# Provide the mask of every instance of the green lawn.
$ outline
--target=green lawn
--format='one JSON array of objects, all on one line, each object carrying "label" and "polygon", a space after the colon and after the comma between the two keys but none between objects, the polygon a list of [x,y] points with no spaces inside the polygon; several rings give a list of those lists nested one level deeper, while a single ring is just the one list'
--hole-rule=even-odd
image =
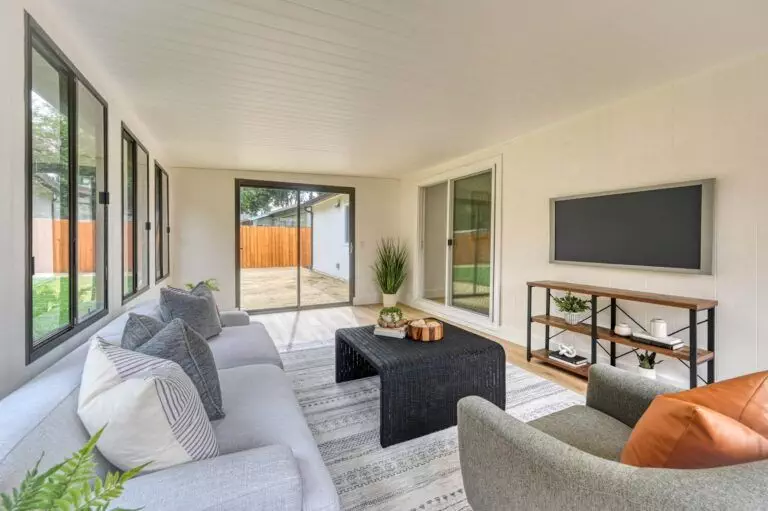
[{"label": "green lawn", "polygon": [[490,286],[490,264],[478,264],[476,273],[474,265],[458,265],[453,267],[453,278],[454,282],[460,282],[475,283],[484,286]]},{"label": "green lawn", "polygon": [[[65,275],[50,275],[46,276],[34,276],[33,281],[33,295],[32,299],[33,311],[33,340],[38,340],[59,329],[68,325],[70,312],[69,307],[69,277]],[[95,275],[79,275],[78,280],[78,308],[80,317],[84,317],[97,307],[97,296],[94,284]]]}]

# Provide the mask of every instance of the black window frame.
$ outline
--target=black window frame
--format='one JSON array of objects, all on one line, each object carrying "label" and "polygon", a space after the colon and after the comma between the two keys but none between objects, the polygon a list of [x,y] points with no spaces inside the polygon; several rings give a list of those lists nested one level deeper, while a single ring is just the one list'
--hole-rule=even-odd
[{"label": "black window frame", "polygon": [[[125,304],[151,288],[151,279],[149,266],[151,258],[150,244],[152,225],[149,219],[151,214],[150,201],[151,194],[150,189],[150,154],[148,150],[126,125],[121,121],[121,195],[121,274],[122,303]],[[126,184],[124,168],[125,160],[124,143],[125,139],[129,141],[133,148],[133,165],[131,170],[134,184],[132,192],[133,218],[133,284],[131,292],[126,295],[125,282],[125,213],[124,192]],[[143,288],[138,289],[138,260],[139,254],[136,248],[139,233],[138,214],[138,188],[137,184],[138,170],[138,147],[147,155],[146,185],[146,222],[143,228],[145,235],[145,246],[148,254],[147,261],[147,283]]]},{"label": "black window frame", "polygon": [[[166,246],[165,239],[165,235],[170,233],[170,228],[169,224],[170,220],[170,182],[169,175],[161,165],[155,159],[155,260],[155,282],[156,284],[167,278],[170,274],[170,238]],[[162,210],[163,206],[163,195],[164,191],[166,195],[165,211]],[[165,268],[166,256],[166,251],[168,256],[167,259],[169,268]]]},{"label": "black window frame", "polygon": [[[25,275],[26,279],[25,294],[25,359],[27,366],[80,332],[108,315],[109,311],[109,165],[108,141],[109,111],[107,102],[28,12],[25,12],[25,174]],[[77,84],[81,85],[103,106],[103,117],[104,190],[97,193],[99,202],[104,206],[103,225],[103,308],[78,322],[77,268],[78,258],[77,218],[79,213],[77,205],[77,193],[69,193],[69,320],[68,324],[35,343],[33,324],[33,283],[34,271],[33,220],[33,125],[31,96],[33,85],[32,66],[33,50],[45,59],[47,63],[67,76],[68,151],[69,155],[68,167],[69,183],[77,183],[78,164],[78,109]]]}]

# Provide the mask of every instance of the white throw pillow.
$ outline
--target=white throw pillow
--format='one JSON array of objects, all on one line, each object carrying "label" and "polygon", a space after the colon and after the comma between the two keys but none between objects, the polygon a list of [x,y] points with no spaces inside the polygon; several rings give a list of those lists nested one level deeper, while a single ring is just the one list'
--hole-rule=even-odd
[{"label": "white throw pillow", "polygon": [[218,456],[218,446],[213,430],[195,386],[179,365],[174,362],[117,347],[97,338],[92,341],[84,367],[78,402],[78,414],[91,436],[106,425],[97,447],[104,457],[120,470],[127,470],[146,463],[152,463],[143,470],[149,472],[188,462]]}]

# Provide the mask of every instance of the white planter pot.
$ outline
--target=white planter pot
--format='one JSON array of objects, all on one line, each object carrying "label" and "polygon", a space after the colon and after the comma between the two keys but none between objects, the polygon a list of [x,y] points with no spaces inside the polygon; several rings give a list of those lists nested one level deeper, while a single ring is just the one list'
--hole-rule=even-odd
[{"label": "white planter pot", "polygon": [[655,368],[653,369],[648,369],[640,367],[638,367],[638,373],[643,377],[655,380],[656,378],[656,373]]},{"label": "white planter pot", "polygon": [[563,312],[565,322],[570,325],[574,325],[579,324],[582,318],[581,317],[582,313],[567,312]]},{"label": "white planter pot", "polygon": [[397,305],[397,294],[386,294],[382,293],[382,303],[384,307],[393,307]]}]

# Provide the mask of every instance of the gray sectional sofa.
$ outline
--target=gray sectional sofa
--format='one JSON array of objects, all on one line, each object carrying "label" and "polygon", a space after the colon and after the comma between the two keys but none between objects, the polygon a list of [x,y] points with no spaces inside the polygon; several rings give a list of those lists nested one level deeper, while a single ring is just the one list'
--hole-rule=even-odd
[{"label": "gray sectional sofa", "polygon": [[[129,482],[123,495],[115,504],[121,507],[170,510],[206,510],[211,509],[335,511],[340,507],[335,487],[293,393],[291,382],[282,370],[282,362],[270,337],[262,324],[250,321],[246,314],[238,312],[223,312],[221,316],[224,329],[210,344],[218,369],[226,418],[213,423],[221,454],[216,458],[187,464],[140,476]],[[47,468],[80,448],[89,438],[77,415],[78,388],[88,348],[87,343],[74,351],[0,402],[0,492],[7,492],[16,485],[44,452],[41,468]],[[95,334],[112,343],[119,344],[127,316],[127,311]],[[159,315],[156,302],[140,304],[130,312],[150,315]],[[105,460],[98,457],[98,471],[116,470]]]}]

